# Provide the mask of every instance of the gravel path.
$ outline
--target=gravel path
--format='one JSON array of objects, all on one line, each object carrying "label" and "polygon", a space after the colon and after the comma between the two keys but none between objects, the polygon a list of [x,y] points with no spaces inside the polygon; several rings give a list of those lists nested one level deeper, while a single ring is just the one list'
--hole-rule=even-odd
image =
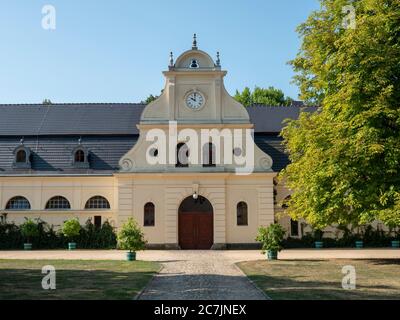
[{"label": "gravel path", "polygon": [[240,269],[236,267],[235,263],[237,259],[231,257],[220,251],[173,251],[176,260],[168,260],[163,262],[163,269],[153,280],[139,297],[142,300],[240,300],[264,300],[268,298],[250,282]]}]

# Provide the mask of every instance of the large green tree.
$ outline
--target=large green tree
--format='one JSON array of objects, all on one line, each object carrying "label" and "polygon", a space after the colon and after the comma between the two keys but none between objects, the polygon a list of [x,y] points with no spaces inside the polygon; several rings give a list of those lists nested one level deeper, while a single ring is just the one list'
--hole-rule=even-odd
[{"label": "large green tree", "polygon": [[252,92],[249,87],[245,87],[242,92],[236,91],[234,98],[242,104],[247,107],[253,104],[260,104],[268,106],[290,106],[294,100],[289,97],[285,97],[283,91],[275,88],[271,86],[267,88],[262,88],[256,86]]},{"label": "large green tree", "polygon": [[305,23],[299,26],[298,31],[302,38],[301,48],[296,58],[291,62],[297,74],[295,79],[301,90],[301,98],[310,103],[318,103],[321,107],[319,112],[312,114],[303,113],[298,120],[288,122],[282,134],[292,163],[281,173],[281,177],[294,192],[288,203],[288,213],[295,218],[304,218],[316,227],[324,227],[330,224],[363,224],[378,218],[391,226],[400,225],[400,0],[321,0],[321,8],[310,15]]}]

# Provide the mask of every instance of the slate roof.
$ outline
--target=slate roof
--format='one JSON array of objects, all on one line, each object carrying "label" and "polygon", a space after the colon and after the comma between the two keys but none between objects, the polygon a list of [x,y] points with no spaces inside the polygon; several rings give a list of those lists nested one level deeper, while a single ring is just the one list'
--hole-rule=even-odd
[{"label": "slate roof", "polygon": [[[0,175],[21,174],[111,174],[118,169],[118,161],[136,142],[138,138],[138,130],[135,126],[139,123],[141,113],[145,106],[141,104],[121,103],[112,104],[59,104],[45,105],[41,104],[25,105],[0,105]],[[296,106],[290,107],[269,107],[256,105],[247,108],[251,121],[255,126],[255,142],[262,150],[271,155],[274,161],[273,170],[278,172],[288,164],[288,158],[283,151],[282,140],[278,135],[282,128],[282,121],[287,118],[297,118],[301,108]],[[32,170],[13,168],[13,151],[19,144],[22,137],[24,138],[24,145],[32,150]],[[83,146],[89,150],[90,156],[90,169],[77,169],[72,166],[72,151],[78,144],[79,137]],[[307,108],[303,110],[313,112],[317,108]]]},{"label": "slate roof", "polygon": [[[98,104],[58,104],[44,105],[42,104],[0,105],[0,135],[24,136],[35,135],[89,135],[93,134],[104,135],[124,135],[139,134],[136,124],[140,122],[140,117],[145,105],[128,103]],[[255,105],[247,108],[251,121],[255,126],[255,132],[280,132],[282,128],[282,122],[287,118],[297,118],[302,108],[296,107],[267,107],[263,105]],[[315,106],[303,109],[306,111],[316,111]]]},{"label": "slate roof", "polygon": [[[30,148],[32,153],[31,166],[31,170],[13,168],[13,160],[14,162],[13,150],[20,144],[18,137],[5,136],[0,136],[0,175],[9,174],[30,174],[34,173],[39,174],[110,174],[118,169],[118,163],[121,157],[131,149],[138,139],[138,135],[133,135],[117,136],[113,135],[95,136],[32,136],[24,138],[24,146]],[[73,167],[72,162],[72,152],[78,145],[78,138],[81,138],[81,145],[85,147],[89,152],[90,169],[78,169]]]},{"label": "slate roof", "polygon": [[142,104],[120,103],[114,103],[112,104],[57,104],[45,105],[41,104],[23,105],[0,105],[0,135],[14,135],[18,136],[41,135],[83,135],[87,134],[112,135],[122,135],[139,134],[136,125],[140,121],[140,116],[145,106]]}]

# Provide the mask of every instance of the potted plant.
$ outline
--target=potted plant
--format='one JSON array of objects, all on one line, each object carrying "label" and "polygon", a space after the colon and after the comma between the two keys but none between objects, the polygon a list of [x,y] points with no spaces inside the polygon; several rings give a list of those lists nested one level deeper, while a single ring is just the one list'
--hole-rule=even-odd
[{"label": "potted plant", "polygon": [[258,235],[256,241],[262,242],[262,252],[263,254],[267,253],[267,260],[277,260],[278,252],[282,250],[282,243],[284,238],[285,232],[284,228],[279,224],[275,223],[270,225],[266,228],[261,226],[258,231]]},{"label": "potted plant", "polygon": [[[395,249],[396,249],[400,248],[400,240],[399,242],[400,234],[400,229],[397,224],[391,223],[390,222],[387,226],[389,227],[389,234],[390,234],[394,233],[395,235],[393,239],[392,241],[391,239],[391,247]],[[398,231],[393,231],[396,230]]]},{"label": "potted plant", "polygon": [[355,236],[355,247],[358,249],[362,249],[363,247],[363,242],[362,237],[363,239],[361,232],[360,234],[360,229],[358,226],[357,231],[357,232]]},{"label": "potted plant", "polygon": [[400,235],[400,231],[398,228],[398,231],[396,233],[396,238],[395,236],[394,240],[391,241],[391,247],[396,249],[400,248],[400,240],[399,242]]},{"label": "potted plant", "polygon": [[316,250],[317,249],[322,249],[323,247],[323,240],[322,242],[323,236],[323,231],[319,229],[315,229],[314,232],[314,238],[315,242],[314,242]]},{"label": "potted plant", "polygon": [[145,249],[146,242],[144,239],[144,235],[137,223],[133,218],[129,218],[122,226],[118,233],[118,246],[120,249],[129,250],[127,253],[126,258],[128,261],[132,261],[136,260],[136,251]]},{"label": "potted plant", "polygon": [[23,237],[24,237],[26,241],[24,244],[24,250],[31,250],[32,248],[32,244],[31,242],[32,238],[37,237],[39,234],[38,225],[31,219],[25,218],[25,222],[21,225],[21,233]]},{"label": "potted plant", "polygon": [[72,250],[76,249],[76,239],[79,235],[80,234],[81,226],[78,219],[77,218],[73,218],[64,222],[62,229],[62,231],[63,235],[69,239],[70,241],[68,244],[68,250]]}]

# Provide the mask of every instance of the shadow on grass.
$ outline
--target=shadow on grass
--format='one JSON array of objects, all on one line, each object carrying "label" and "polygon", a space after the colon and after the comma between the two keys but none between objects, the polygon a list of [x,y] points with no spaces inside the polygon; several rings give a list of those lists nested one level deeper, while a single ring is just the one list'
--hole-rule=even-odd
[{"label": "shadow on grass", "polygon": [[366,260],[361,260],[370,264],[375,265],[396,265],[396,266],[400,265],[400,259],[364,259]]},{"label": "shadow on grass", "polygon": [[146,285],[152,277],[155,272],[147,271],[130,271],[122,272],[118,271],[96,270],[69,270],[56,268],[56,290],[44,290],[41,284],[43,277],[47,274],[42,274],[41,270],[25,269],[0,269],[0,300],[27,299],[25,300],[58,299],[93,300],[100,299],[133,299]]},{"label": "shadow on grass", "polygon": [[341,287],[341,285],[334,281],[298,281],[293,277],[289,279],[286,277],[250,276],[257,286],[265,290],[268,295],[273,299],[292,300],[349,300],[380,299],[387,300],[392,299],[399,300],[399,292],[388,292],[388,290],[396,290],[396,288],[391,286],[379,285],[368,286],[366,285],[357,285],[356,290],[346,290]]},{"label": "shadow on grass", "polygon": [[[258,287],[266,292],[272,299],[301,300],[353,300],[376,299],[400,299],[400,279],[396,277],[399,261],[389,259],[381,261],[380,260],[329,260],[318,262],[314,260],[292,261],[286,261],[282,260],[270,262],[261,261],[240,263],[239,267],[245,271],[249,277]],[[341,267],[346,264],[350,264],[356,266],[356,289],[352,290],[347,290],[342,288],[342,280],[345,275],[341,273]],[[377,266],[381,266],[385,269],[377,269]]]}]

